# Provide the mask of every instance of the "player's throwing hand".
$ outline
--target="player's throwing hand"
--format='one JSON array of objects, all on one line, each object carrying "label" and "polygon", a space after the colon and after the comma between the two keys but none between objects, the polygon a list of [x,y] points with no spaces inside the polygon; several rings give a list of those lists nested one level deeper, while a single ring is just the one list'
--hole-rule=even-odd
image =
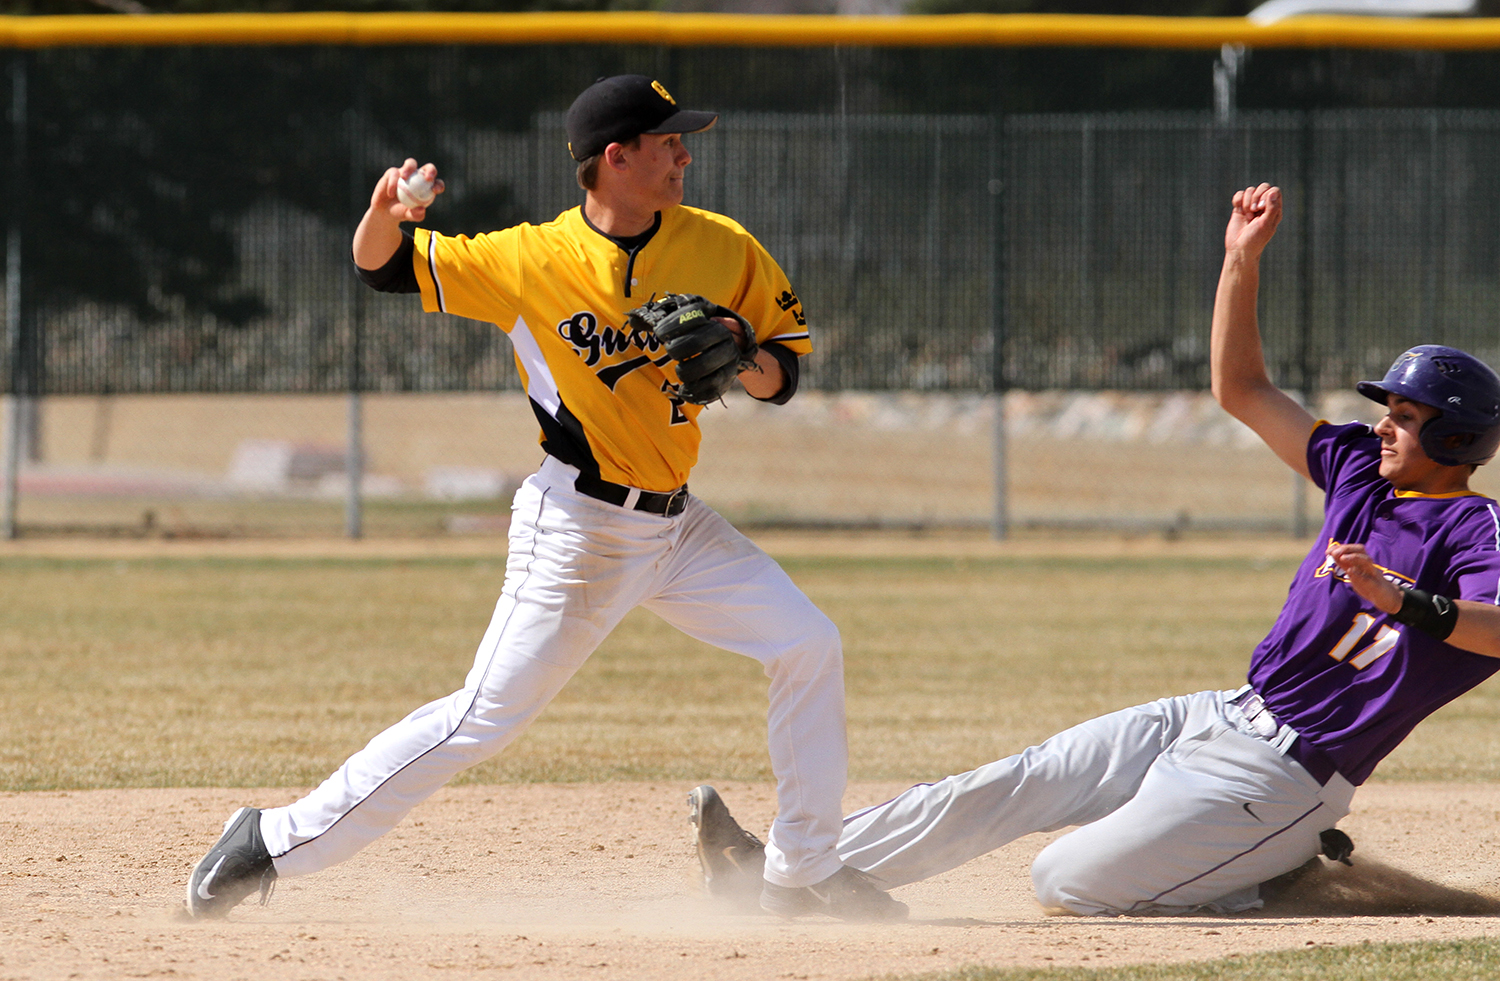
[{"label": "player's throwing hand", "polygon": [[1280,188],[1263,183],[1235,193],[1231,217],[1226,231],[1225,242],[1226,252],[1240,251],[1257,258],[1274,235],[1282,215],[1282,196]]},{"label": "player's throwing hand", "polygon": [[[377,183],[372,195],[371,204],[373,210],[382,211],[399,221],[422,221],[425,217],[425,210],[433,198],[445,190],[444,182],[437,177],[437,167],[431,163],[419,166],[414,158],[407,158],[400,167],[388,168]],[[403,182],[416,189],[426,188],[427,193],[415,197],[405,191]]]}]

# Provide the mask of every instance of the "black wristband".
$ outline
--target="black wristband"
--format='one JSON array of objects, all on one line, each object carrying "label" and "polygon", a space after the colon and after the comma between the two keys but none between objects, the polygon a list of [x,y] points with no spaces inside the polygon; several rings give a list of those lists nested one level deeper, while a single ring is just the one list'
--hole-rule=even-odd
[{"label": "black wristband", "polygon": [[1458,608],[1453,601],[1444,596],[1415,589],[1405,589],[1401,609],[1392,616],[1399,622],[1415,627],[1441,641],[1447,639],[1454,629],[1458,615]]}]

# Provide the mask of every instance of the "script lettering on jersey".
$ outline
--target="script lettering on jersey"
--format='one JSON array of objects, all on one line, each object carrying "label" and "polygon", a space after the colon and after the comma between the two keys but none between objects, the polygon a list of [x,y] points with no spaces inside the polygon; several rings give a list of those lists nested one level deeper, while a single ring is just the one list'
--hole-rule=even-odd
[{"label": "script lettering on jersey", "polygon": [[603,357],[609,357],[636,348],[654,354],[662,348],[661,342],[647,330],[641,329],[617,328],[609,325],[599,326],[597,317],[592,312],[581,311],[556,324],[558,333],[571,344],[577,353],[590,368],[596,366]]},{"label": "script lettering on jersey", "polygon": [[[613,392],[620,380],[632,372],[649,364],[664,365],[671,360],[669,355],[654,356],[663,346],[653,333],[642,329],[624,329],[606,325],[601,328],[595,315],[584,310],[556,324],[558,332],[591,369],[600,364],[601,360],[632,350],[644,351],[638,356],[597,367],[595,375]],[[673,412],[674,425],[681,413],[674,405]]]},{"label": "script lettering on jersey", "polygon": [[[1348,574],[1338,567],[1331,556],[1325,554],[1323,561],[1315,573],[1315,578],[1326,578],[1331,576],[1337,582],[1349,583]],[[1375,564],[1383,578],[1399,586],[1409,587],[1414,585],[1415,580],[1391,569]],[[1330,539],[1328,549],[1343,543]]]},{"label": "script lettering on jersey", "polygon": [[791,311],[796,323],[800,326],[806,327],[806,320],[798,298],[792,291],[786,290],[781,293],[775,301],[779,308],[785,311]]}]

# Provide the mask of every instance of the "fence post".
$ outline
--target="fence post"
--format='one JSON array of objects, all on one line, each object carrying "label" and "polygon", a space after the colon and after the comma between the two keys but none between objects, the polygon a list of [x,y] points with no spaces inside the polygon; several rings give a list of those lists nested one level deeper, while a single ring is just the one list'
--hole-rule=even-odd
[{"label": "fence post", "polygon": [[[349,305],[349,335],[346,347],[346,367],[348,388],[345,472],[347,480],[345,512],[345,536],[350,539],[361,539],[363,532],[363,476],[364,472],[362,390],[362,339],[365,304],[364,289],[350,271],[345,281]],[[348,143],[350,207],[354,222],[358,222],[368,204],[368,194],[361,189],[363,178],[362,153],[365,143],[365,123],[368,113],[368,93],[362,49],[353,51],[354,64],[350,73],[354,90],[345,130]]]},{"label": "fence post", "polygon": [[[5,334],[10,368],[9,391],[4,400],[5,418],[3,472],[0,476],[0,537],[10,540],[18,537],[17,512],[21,447],[23,436],[23,391],[26,387],[22,353],[21,261],[23,206],[11,208],[7,240],[6,299],[6,319]],[[11,61],[12,103],[10,116],[12,132],[11,173],[25,173],[26,153],[26,72],[23,52],[14,52]]]},{"label": "fence post", "polygon": [[1002,155],[1007,148],[1003,137],[1004,115],[994,115],[991,124],[990,157],[991,177],[987,186],[990,202],[992,262],[991,295],[992,390],[994,401],[994,416],[992,426],[993,506],[991,533],[994,540],[1006,539],[1009,531],[1008,478],[1005,398],[1006,392],[1005,363],[1005,344],[1007,333],[1007,261],[1003,200],[1006,172]]},{"label": "fence post", "polygon": [[[1316,381],[1312,361],[1312,336],[1313,254],[1313,195],[1314,119],[1313,110],[1303,110],[1300,129],[1299,164],[1302,199],[1297,208],[1299,237],[1298,272],[1298,314],[1299,336],[1297,358],[1297,370],[1302,402],[1312,412],[1315,397]],[[1307,516],[1307,478],[1293,472],[1292,537],[1299,539],[1306,538],[1309,532]]]},{"label": "fence post", "polygon": [[346,471],[348,480],[346,496],[345,533],[347,538],[356,539],[362,538],[362,489],[364,464],[363,446],[362,403],[360,390],[352,385],[348,394],[347,421]]}]

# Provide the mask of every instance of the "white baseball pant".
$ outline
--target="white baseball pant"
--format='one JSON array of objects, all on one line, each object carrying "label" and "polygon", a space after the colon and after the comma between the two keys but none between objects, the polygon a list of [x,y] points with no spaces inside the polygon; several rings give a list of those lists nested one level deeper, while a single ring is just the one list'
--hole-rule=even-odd
[{"label": "white baseball pant", "polygon": [[1280,752],[1296,735],[1284,725],[1275,735],[1259,733],[1232,699],[1240,692],[1208,691],[1151,702],[1084,722],[1016,755],[934,783],[915,786],[889,802],[849,815],[838,848],[845,863],[873,874],[887,889],[934,876],[1029,833],[1082,825],[1044,848],[1032,864],[1032,879],[1042,906],[1087,915],[1240,911],[1260,906],[1258,884],[1298,867],[1321,851],[1319,835],[1347,814],[1355,788],[1337,773],[1323,787],[1299,764]]},{"label": "white baseball pant", "polygon": [[779,808],[767,842],[766,879],[789,888],[814,884],[841,867],[835,848],[840,829],[847,765],[841,644],[837,629],[767,555],[696,497],[674,518],[631,511],[582,495],[572,488],[578,470],[549,457],[515,496],[504,589],[462,689],[423,706],[373,739],[311,793],[290,806],[263,811],[261,829],[279,876],[308,874],[346,859],[398,823],[408,811],[460,771],[495,755],[521,733],[631,608],[643,605],[686,634],[761,662],[769,680],[768,738]]}]

